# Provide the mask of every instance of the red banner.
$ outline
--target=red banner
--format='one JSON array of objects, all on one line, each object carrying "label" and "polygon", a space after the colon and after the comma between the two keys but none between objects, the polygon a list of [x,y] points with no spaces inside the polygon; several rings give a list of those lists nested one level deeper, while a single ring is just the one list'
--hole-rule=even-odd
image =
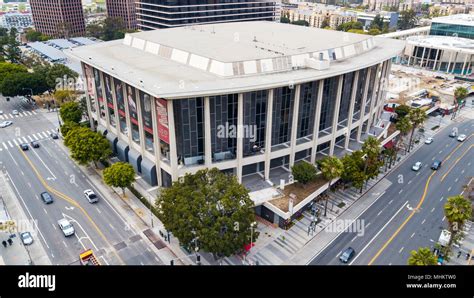
[{"label": "red banner", "polygon": [[159,99],[155,98],[155,106],[158,123],[158,135],[161,140],[168,144],[170,143],[169,138],[168,113],[167,115],[167,100],[163,99]]}]

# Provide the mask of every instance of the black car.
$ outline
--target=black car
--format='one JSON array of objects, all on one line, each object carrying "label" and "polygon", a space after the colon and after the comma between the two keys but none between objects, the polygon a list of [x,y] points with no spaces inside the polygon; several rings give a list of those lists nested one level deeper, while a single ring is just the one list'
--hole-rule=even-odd
[{"label": "black car", "polygon": [[53,203],[53,199],[51,195],[47,192],[44,192],[40,194],[41,197],[43,201],[47,204]]},{"label": "black car", "polygon": [[58,139],[59,138],[57,133],[51,133],[50,135],[52,139]]},{"label": "black car", "polygon": [[435,160],[432,165],[431,168],[431,169],[436,170],[438,170],[440,167],[442,162],[439,160]]},{"label": "black car", "polygon": [[32,147],[35,148],[39,148],[40,146],[38,142],[34,141],[32,141],[31,144]]},{"label": "black car", "polygon": [[20,144],[21,149],[24,151],[28,150],[29,148],[28,144],[24,143],[22,144]]},{"label": "black car", "polygon": [[348,263],[353,256],[355,255],[355,251],[352,247],[348,247],[347,249],[343,251],[339,258],[341,262],[346,263]]}]

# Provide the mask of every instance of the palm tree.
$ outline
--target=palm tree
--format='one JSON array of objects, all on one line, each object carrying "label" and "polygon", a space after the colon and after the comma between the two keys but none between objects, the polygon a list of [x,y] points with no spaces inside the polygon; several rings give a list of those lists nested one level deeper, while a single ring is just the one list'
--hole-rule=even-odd
[{"label": "palm tree", "polygon": [[[400,140],[403,141],[403,136],[407,136],[405,135],[412,129],[412,125],[410,121],[407,117],[402,117],[404,118],[399,119],[396,124],[396,129],[399,130],[401,135]],[[406,150],[405,151],[406,153]]]},{"label": "palm tree", "polygon": [[410,152],[412,141],[413,136],[414,132],[417,127],[425,122],[427,118],[426,112],[418,108],[410,110],[410,111],[408,115],[408,119],[409,119],[412,125],[412,129],[410,139],[409,141],[408,152]]},{"label": "palm tree", "polygon": [[464,87],[457,87],[454,92],[454,94],[455,100],[459,100],[457,101],[464,99],[468,94],[468,90]]},{"label": "palm tree", "polygon": [[[319,162],[319,165],[323,176],[329,183],[329,187],[330,191],[332,186],[333,180],[341,176],[342,176],[344,170],[344,166],[341,160],[334,156],[327,156]],[[327,212],[327,203],[328,199],[326,196],[325,209],[324,216],[326,216]]]},{"label": "palm tree", "polygon": [[453,234],[450,241],[451,243],[455,235],[461,228],[464,224],[466,220],[470,219],[472,214],[472,209],[471,202],[465,198],[461,195],[457,195],[455,196],[449,197],[447,201],[444,206],[444,212],[449,224],[449,231]]},{"label": "palm tree", "polygon": [[381,143],[377,138],[370,136],[364,142],[362,146],[362,151],[370,157],[378,157],[378,156],[380,152]]},{"label": "palm tree", "polygon": [[408,260],[408,265],[436,265],[437,263],[437,259],[435,255],[431,252],[430,248],[426,247],[424,248],[419,248],[418,251],[412,250],[410,254],[410,256]]}]

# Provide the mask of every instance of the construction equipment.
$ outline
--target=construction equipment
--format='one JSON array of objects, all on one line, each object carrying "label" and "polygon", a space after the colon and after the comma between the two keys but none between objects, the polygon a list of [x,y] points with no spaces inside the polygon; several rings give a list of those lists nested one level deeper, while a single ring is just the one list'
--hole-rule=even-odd
[{"label": "construction equipment", "polygon": [[93,253],[94,252],[90,249],[85,251],[80,254],[80,258],[81,265],[88,265],[97,266],[101,265],[100,263]]}]

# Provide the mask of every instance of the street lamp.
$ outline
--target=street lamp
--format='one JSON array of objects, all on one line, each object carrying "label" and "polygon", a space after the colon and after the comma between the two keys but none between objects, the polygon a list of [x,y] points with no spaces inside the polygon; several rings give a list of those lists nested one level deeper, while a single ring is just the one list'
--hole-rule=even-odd
[{"label": "street lamp", "polygon": [[257,224],[256,222],[252,222],[250,225],[251,233],[251,240],[250,247],[249,251],[253,246],[253,232],[254,228]]},{"label": "street lamp", "polygon": [[[365,154],[361,157],[365,160],[364,169],[364,179],[366,179],[366,173],[368,165],[368,159],[367,154]],[[362,193],[364,184],[363,182],[360,189],[360,193]]]}]

